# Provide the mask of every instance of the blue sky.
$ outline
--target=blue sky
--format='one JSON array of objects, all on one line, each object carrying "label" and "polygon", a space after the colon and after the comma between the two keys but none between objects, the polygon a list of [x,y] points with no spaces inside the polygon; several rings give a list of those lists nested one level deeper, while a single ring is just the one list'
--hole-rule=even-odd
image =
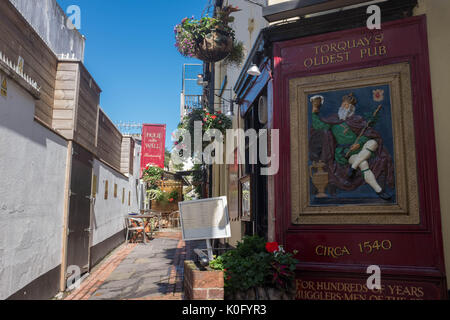
[{"label": "blue sky", "polygon": [[200,17],[208,0],[168,0],[164,1],[142,0],[57,0],[65,12],[70,5],[78,5],[81,10],[81,33],[86,36],[85,65],[103,91],[101,95],[101,106],[114,122],[121,120],[148,123],[167,124],[166,146],[172,146],[171,135],[179,122],[180,95],[182,83],[182,63],[200,63],[199,60],[183,58],[175,48],[173,27],[185,17]]}]

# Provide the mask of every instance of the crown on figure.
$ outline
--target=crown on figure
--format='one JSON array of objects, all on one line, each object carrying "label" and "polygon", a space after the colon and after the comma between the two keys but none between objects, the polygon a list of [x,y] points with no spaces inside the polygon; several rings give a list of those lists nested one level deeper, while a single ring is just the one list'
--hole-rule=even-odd
[{"label": "crown on figure", "polygon": [[349,94],[344,96],[342,100],[344,101],[342,102],[347,102],[353,105],[356,105],[357,101],[356,97],[354,97],[353,93],[349,93]]}]

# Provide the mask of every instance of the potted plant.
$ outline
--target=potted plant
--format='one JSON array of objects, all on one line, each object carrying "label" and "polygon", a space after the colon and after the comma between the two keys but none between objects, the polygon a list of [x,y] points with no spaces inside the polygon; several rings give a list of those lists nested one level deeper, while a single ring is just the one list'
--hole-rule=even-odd
[{"label": "potted plant", "polygon": [[180,53],[184,56],[189,57],[195,57],[206,62],[218,62],[230,56],[229,62],[237,64],[241,63],[243,59],[243,47],[242,43],[235,40],[235,31],[228,25],[235,20],[230,15],[234,12],[241,11],[236,7],[230,6],[226,6],[218,10],[216,17],[204,17],[198,20],[191,18],[184,18],[180,24],[176,25],[174,29],[176,41],[175,45]]},{"label": "potted plant", "polygon": [[244,300],[248,299],[267,300],[292,300],[295,296],[295,271],[298,261],[293,257],[298,252],[288,253],[280,246],[276,242],[266,243],[263,238],[256,236],[245,236],[242,242],[239,242],[236,248],[227,252],[210,262],[210,268],[224,271],[224,279],[225,297],[228,299]]}]

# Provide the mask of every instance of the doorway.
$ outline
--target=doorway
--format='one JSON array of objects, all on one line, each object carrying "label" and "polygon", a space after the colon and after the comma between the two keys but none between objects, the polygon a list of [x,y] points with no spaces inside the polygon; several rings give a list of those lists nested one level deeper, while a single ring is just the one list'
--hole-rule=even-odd
[{"label": "doorway", "polygon": [[92,171],[93,169],[93,157],[91,153],[74,143],[73,148],[70,194],[68,228],[67,253],[67,266],[78,266],[83,274],[89,271],[89,260],[90,240],[91,200]]}]

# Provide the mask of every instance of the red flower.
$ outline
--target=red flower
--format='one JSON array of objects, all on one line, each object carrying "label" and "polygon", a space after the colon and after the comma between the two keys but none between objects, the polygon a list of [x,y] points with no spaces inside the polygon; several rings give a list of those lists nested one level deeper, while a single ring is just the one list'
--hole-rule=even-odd
[{"label": "red flower", "polygon": [[218,117],[214,115],[210,117],[213,119],[214,120]]},{"label": "red flower", "polygon": [[218,111],[215,113],[220,114],[221,114],[221,111]]},{"label": "red flower", "polygon": [[278,250],[279,246],[277,242],[270,242],[266,243],[266,250],[271,253],[276,252]]},{"label": "red flower", "polygon": [[170,197],[169,202],[173,202],[174,200],[175,199],[171,198]]},{"label": "red flower", "polygon": [[207,116],[210,116],[210,113],[206,113]]},{"label": "red flower", "polygon": [[203,121],[206,122],[207,122],[207,118],[204,118]]}]

